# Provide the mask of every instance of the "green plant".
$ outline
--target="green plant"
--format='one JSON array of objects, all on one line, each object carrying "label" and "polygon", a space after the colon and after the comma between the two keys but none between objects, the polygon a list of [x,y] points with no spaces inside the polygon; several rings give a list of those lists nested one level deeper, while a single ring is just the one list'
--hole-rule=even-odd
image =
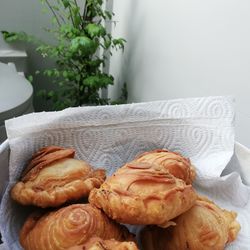
[{"label": "green plant", "polygon": [[124,49],[125,40],[122,38],[113,38],[111,34],[106,29],[104,23],[112,20],[114,14],[109,11],[103,9],[103,0],[82,0],[81,4],[75,0],[41,0],[42,4],[44,5],[46,10],[52,13],[52,28],[45,29],[54,36],[55,40],[54,44],[49,44],[41,41],[23,32],[10,32],[2,31],[4,37],[7,42],[20,41],[30,42],[36,44],[36,50],[44,57],[49,57],[55,60],[56,64],[56,68],[51,68],[35,72],[52,78],[54,83],[59,86],[56,91],[54,90],[47,91],[43,90],[40,94],[53,102],[55,110],[59,110],[71,106],[78,106],[84,104],[90,104],[95,105],[108,104],[108,100],[100,97],[99,92],[101,88],[106,88],[114,83],[114,79],[112,75],[103,72],[103,68],[105,65],[107,52],[112,56],[112,49]]}]

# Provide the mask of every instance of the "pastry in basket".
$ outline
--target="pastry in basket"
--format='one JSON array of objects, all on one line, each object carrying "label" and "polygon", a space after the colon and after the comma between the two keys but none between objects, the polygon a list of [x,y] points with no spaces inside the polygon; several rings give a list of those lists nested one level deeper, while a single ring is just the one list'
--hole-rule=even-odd
[{"label": "pastry in basket", "polygon": [[99,237],[105,240],[108,239],[113,239],[121,241],[134,240],[133,235],[128,232],[127,228],[112,221],[100,210],[88,204],[75,204],[50,212],[45,213],[47,214],[33,214],[28,217],[21,230],[20,235],[20,242],[22,247],[26,250],[63,250],[78,245],[80,245],[86,242],[91,238],[95,236]]},{"label": "pastry in basket", "polygon": [[161,165],[177,178],[184,180],[187,184],[191,184],[195,178],[195,170],[191,163],[189,159],[182,156],[178,153],[169,151],[164,149],[156,149],[156,150],[145,152],[144,153],[139,155],[135,160],[137,162],[142,162],[153,163]]},{"label": "pastry in basket", "polygon": [[211,201],[205,198],[200,198],[192,208],[178,217],[173,221],[177,224],[164,229],[155,226],[151,227],[146,227],[141,234],[141,239],[144,250],[212,250],[210,249],[219,250],[223,250],[226,244],[235,240],[240,229],[240,226],[236,219],[237,214],[234,212],[230,212],[219,207]]},{"label": "pastry in basket", "polygon": [[162,166],[157,164],[151,164],[144,162],[140,163],[136,162],[132,162],[126,164],[115,172],[115,173],[104,182],[99,189],[93,189],[90,193],[89,198],[89,202],[101,209],[111,218],[121,223],[134,224],[139,224],[143,225],[148,224],[154,224],[165,228],[168,224],[168,221],[172,219],[191,208],[194,204],[197,196],[191,185],[187,185],[183,180],[176,178],[168,172],[169,171]]},{"label": "pastry in basket", "polygon": [[73,158],[75,153],[74,149],[63,148],[54,146],[48,146],[50,147],[41,148],[32,158],[25,170],[20,181],[15,184],[11,191],[11,197],[18,202],[24,205],[34,205],[45,208],[46,207],[54,207],[59,206],[68,201],[79,199],[83,197],[88,197],[90,190],[101,185],[105,179],[105,171],[101,169],[93,170],[91,166],[84,161],[78,160]]},{"label": "pastry in basket", "polygon": [[122,241],[124,242],[117,241],[113,239],[109,240],[104,240],[98,237],[94,237],[89,240],[89,241],[82,245],[69,248],[68,250],[139,250],[135,243],[131,241]]}]

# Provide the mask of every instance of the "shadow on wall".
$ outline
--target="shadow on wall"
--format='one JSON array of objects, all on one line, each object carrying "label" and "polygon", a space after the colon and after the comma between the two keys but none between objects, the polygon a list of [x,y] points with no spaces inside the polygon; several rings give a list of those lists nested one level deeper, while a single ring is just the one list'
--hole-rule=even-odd
[{"label": "shadow on wall", "polygon": [[[134,77],[140,70],[143,65],[143,61],[140,56],[143,52],[143,48],[144,47],[140,46],[143,40],[142,31],[144,28],[145,17],[140,9],[139,10],[140,1],[128,0],[124,9],[120,8],[118,12],[122,12],[122,16],[124,15],[125,18],[122,18],[122,22],[127,22],[125,23],[121,23],[122,27],[124,28],[119,35],[124,37],[128,41],[125,45],[125,49],[124,54],[120,55],[117,61],[118,62],[112,65],[115,69],[117,79],[119,79],[119,87],[116,91],[116,95],[120,95],[118,93],[122,87],[125,82],[127,83],[128,93],[128,102],[136,100],[133,96],[133,87],[130,83],[135,81]],[[114,10],[115,13],[118,10]]]}]

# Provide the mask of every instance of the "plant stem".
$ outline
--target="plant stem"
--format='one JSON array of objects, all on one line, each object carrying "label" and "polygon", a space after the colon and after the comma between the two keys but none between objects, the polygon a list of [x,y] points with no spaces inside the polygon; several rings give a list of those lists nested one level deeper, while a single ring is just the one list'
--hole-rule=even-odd
[{"label": "plant stem", "polygon": [[59,13],[58,14],[58,15],[63,23],[66,24],[66,22],[63,16]]},{"label": "plant stem", "polygon": [[73,16],[72,12],[71,7],[69,7],[70,17],[73,27],[77,28],[74,22]]},{"label": "plant stem", "polygon": [[74,0],[75,6],[78,7],[79,7],[76,0]]},{"label": "plant stem", "polygon": [[45,0],[46,3],[49,8],[53,14],[56,19],[58,26],[61,26],[61,24],[54,10],[48,1],[49,0]]},{"label": "plant stem", "polygon": [[86,0],[83,12],[82,16],[83,20],[87,20],[88,7],[87,4],[88,6],[87,1],[89,0]]},{"label": "plant stem", "polygon": [[[82,20],[81,23],[82,24],[82,21],[84,21],[82,18],[80,11],[80,9],[79,5],[78,5],[76,0],[74,0],[75,5],[78,9],[79,8],[78,14],[80,19]],[[81,28],[83,29],[82,25],[80,25]]]}]

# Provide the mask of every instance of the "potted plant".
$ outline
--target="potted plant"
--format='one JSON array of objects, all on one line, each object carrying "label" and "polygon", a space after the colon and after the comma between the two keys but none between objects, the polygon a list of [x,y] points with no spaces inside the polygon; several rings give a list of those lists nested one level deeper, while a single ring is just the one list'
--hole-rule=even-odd
[{"label": "potted plant", "polygon": [[105,27],[105,22],[112,20],[114,14],[109,11],[103,9],[103,0],[82,0],[82,4],[75,0],[53,0],[42,0],[42,2],[53,15],[52,22],[52,28],[45,29],[52,34],[54,38],[54,44],[49,44],[41,41],[23,32],[12,32],[2,31],[4,37],[7,42],[20,41],[35,43],[37,51],[44,57],[49,57],[55,60],[56,67],[43,70],[42,72],[38,71],[36,73],[45,75],[52,78],[54,84],[58,85],[57,90],[43,91],[39,93],[52,102],[55,110],[59,110],[68,107],[84,105],[97,105],[108,104],[109,100],[99,95],[100,89],[105,88],[114,83],[114,79],[112,75],[102,72],[105,65],[107,52],[112,56],[112,49],[124,49],[125,40],[122,38],[113,38]]}]

